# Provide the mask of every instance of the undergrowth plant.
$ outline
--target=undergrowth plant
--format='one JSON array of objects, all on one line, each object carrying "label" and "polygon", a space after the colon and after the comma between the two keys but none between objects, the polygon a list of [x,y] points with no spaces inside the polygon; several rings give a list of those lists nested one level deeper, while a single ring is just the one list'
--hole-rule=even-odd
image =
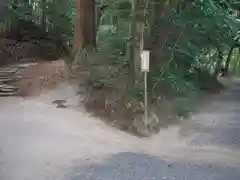
[{"label": "undergrowth plant", "polygon": [[[148,92],[150,104],[149,125],[145,128],[151,131],[157,131],[164,121],[171,121],[180,117],[186,117],[194,111],[194,100],[204,91],[216,92],[224,86],[217,79],[227,59],[226,55],[233,44],[236,43],[235,38],[239,30],[240,24],[230,9],[217,2],[211,0],[203,1],[195,1],[191,3],[185,4],[184,8],[173,6],[169,3],[167,5],[170,11],[169,15],[160,20],[162,29],[150,30],[156,21],[152,18],[159,18],[161,9],[155,11],[158,15],[152,15],[154,10],[152,8],[157,2],[153,0],[148,2],[147,14],[144,21],[145,25],[145,32],[144,37],[146,42],[153,42],[152,37],[159,37],[163,38],[165,36],[156,36],[150,33],[165,33],[166,41],[163,39],[154,39],[156,43],[151,45],[150,49],[158,54],[149,62],[155,65],[150,65],[151,69],[148,80]],[[93,108],[99,108],[106,112],[108,117],[124,119],[119,122],[126,122],[128,127],[136,121],[141,122],[143,111],[143,80],[138,81],[134,81],[134,73],[132,68],[133,60],[129,54],[131,50],[134,40],[131,34],[131,25],[133,18],[131,2],[126,0],[111,2],[104,13],[98,31],[98,47],[96,52],[88,53],[88,57],[80,63],[86,69],[81,72],[81,80],[88,88],[89,93],[87,104]],[[164,28],[168,31],[173,30],[174,36],[172,33],[160,32]],[[139,126],[134,128],[139,130]]]}]

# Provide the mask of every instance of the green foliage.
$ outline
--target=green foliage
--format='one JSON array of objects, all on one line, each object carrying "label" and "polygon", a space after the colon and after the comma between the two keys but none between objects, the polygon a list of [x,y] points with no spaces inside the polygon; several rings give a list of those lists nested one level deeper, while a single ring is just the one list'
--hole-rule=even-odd
[{"label": "green foliage", "polygon": [[54,37],[61,40],[65,41],[67,45],[71,44],[74,35],[75,23],[75,1],[69,0],[65,1],[57,0],[31,0],[33,1],[25,0],[17,1],[13,0],[9,0],[8,4],[6,4],[6,10],[4,13],[4,18],[0,19],[0,23],[2,32],[9,28],[13,24],[14,24],[20,20],[24,20],[32,22],[38,26],[42,26],[43,29]]},{"label": "green foliage", "polygon": [[[232,45],[236,43],[236,36],[240,28],[240,24],[235,13],[237,10],[231,7],[235,2],[231,1],[226,4],[211,0],[204,1],[195,1],[185,4],[182,1],[183,9],[179,8],[177,10],[168,3],[169,9],[173,10],[168,17],[160,21],[163,30],[168,31],[175,28],[174,35],[166,33],[165,37],[168,41],[164,41],[163,36],[158,40],[154,40],[161,42],[153,45],[155,50],[159,49],[149,76],[149,88],[150,102],[153,103],[157,100],[159,96],[165,95],[169,101],[173,101],[173,108],[178,116],[186,116],[193,110],[190,98],[199,91],[204,90],[214,92],[218,89],[224,87],[217,81],[218,69],[225,65],[227,59],[227,55]],[[87,60],[102,66],[106,66],[110,65],[112,68],[117,70],[110,73],[105,71],[97,73],[97,69],[87,69],[93,73],[88,77],[92,77],[95,73],[95,80],[100,79],[105,79],[100,82],[108,87],[109,82],[114,91],[121,91],[121,94],[132,98],[134,102],[143,101],[143,86],[142,81],[130,86],[134,74],[131,66],[133,59],[129,59],[128,51],[132,41],[131,33],[132,13],[131,14],[132,7],[131,2],[127,0],[115,1],[106,1],[100,1],[108,5],[104,13],[98,34],[98,42],[99,48],[96,57]],[[152,0],[148,2],[146,21],[146,38],[151,38],[151,33],[153,33],[149,28],[154,21],[154,16],[161,16],[161,9],[154,11],[153,7],[156,1]],[[240,60],[235,58],[232,65]],[[165,31],[157,32],[155,28],[154,33],[163,33]],[[167,47],[162,50],[162,47]]]},{"label": "green foliage", "polygon": [[188,98],[177,98],[176,100],[175,98],[174,105],[174,111],[175,111],[177,116],[180,117],[185,118],[189,116],[194,110],[194,109],[192,104]]}]

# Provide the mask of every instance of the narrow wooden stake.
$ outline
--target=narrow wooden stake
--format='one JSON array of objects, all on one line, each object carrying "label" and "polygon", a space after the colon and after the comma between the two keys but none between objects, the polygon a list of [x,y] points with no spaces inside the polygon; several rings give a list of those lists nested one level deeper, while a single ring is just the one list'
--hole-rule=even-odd
[{"label": "narrow wooden stake", "polygon": [[144,98],[144,108],[145,106],[144,115],[144,120],[145,126],[147,126],[148,120],[148,101],[147,86],[147,73],[145,70],[144,75],[144,87],[145,85],[144,91],[144,95],[145,93]]}]

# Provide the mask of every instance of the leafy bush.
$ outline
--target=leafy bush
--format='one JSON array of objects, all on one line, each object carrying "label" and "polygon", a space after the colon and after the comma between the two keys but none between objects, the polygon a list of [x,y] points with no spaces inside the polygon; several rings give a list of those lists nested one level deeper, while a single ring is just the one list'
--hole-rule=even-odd
[{"label": "leafy bush", "polygon": [[[230,13],[229,9],[224,9],[219,3],[209,0],[189,3],[184,9],[180,9],[172,12],[168,19],[164,19],[163,24],[158,24],[163,28],[175,29],[173,34],[169,33],[168,41],[162,43],[163,39],[155,40],[161,42],[154,44],[154,49],[159,48],[150,73],[149,72],[148,87],[149,99],[151,108],[164,113],[165,109],[161,107],[164,103],[169,105],[170,109],[169,113],[173,116],[181,116],[185,117],[194,110],[191,98],[201,90],[214,92],[224,87],[218,82],[216,74],[220,66],[224,65],[226,59],[226,55],[231,46],[235,43],[234,39],[240,27],[239,23],[234,16]],[[143,113],[143,93],[144,87],[142,81],[134,82],[134,76],[131,65],[133,60],[129,58],[129,48],[133,40],[130,33],[131,29],[132,15],[128,13],[132,11],[129,5],[130,1],[111,1],[104,15],[98,34],[98,51],[89,55],[85,63],[81,62],[88,69],[81,76],[86,81],[88,81],[87,85],[93,90],[93,94],[97,92],[101,92],[107,96],[108,93],[116,95],[115,104],[124,104],[119,107],[113,107],[114,111],[118,111],[118,108],[125,108],[125,112],[131,112],[129,119],[134,119],[138,113]],[[150,11],[146,24],[146,28],[151,27],[151,23],[154,23]],[[152,38],[148,35],[151,31],[147,30],[146,38]],[[155,104],[160,99],[160,105]],[[160,112],[159,118],[164,117]],[[163,46],[168,48],[160,50]],[[106,97],[101,100],[106,102]],[[89,96],[90,100],[94,96]],[[122,118],[127,118],[123,114]]]}]

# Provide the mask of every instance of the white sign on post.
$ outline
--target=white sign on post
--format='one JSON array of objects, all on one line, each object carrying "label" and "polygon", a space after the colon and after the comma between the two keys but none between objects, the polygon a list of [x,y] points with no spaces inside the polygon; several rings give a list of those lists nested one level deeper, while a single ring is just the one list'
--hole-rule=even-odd
[{"label": "white sign on post", "polygon": [[141,70],[144,72],[149,72],[149,65],[150,51],[148,51],[144,50],[143,52],[142,50],[141,57]]},{"label": "white sign on post", "polygon": [[141,57],[141,69],[143,73],[144,71],[144,104],[145,108],[144,113],[144,123],[146,127],[148,123],[148,102],[147,85],[147,74],[149,71],[149,65],[150,51],[144,50],[143,52],[142,50]]}]

